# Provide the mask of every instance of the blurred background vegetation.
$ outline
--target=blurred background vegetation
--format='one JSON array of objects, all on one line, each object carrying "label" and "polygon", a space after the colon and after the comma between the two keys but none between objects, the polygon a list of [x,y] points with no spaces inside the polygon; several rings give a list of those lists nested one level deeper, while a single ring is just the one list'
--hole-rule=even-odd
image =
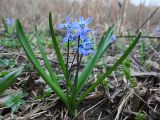
[{"label": "blurred background vegetation", "polygon": [[142,31],[146,31],[151,32],[155,27],[158,23],[160,19],[160,11],[158,11],[158,6],[151,4],[145,5],[145,0],[139,0],[142,1],[140,5],[134,5],[131,0],[44,0],[0,0],[0,15],[3,16],[7,16],[11,18],[20,18],[24,24],[26,28],[31,28],[31,26],[36,25],[38,25],[40,29],[41,28],[46,28],[48,19],[48,14],[50,10],[54,16],[54,23],[57,24],[63,22],[65,18],[69,13],[73,19],[81,15],[85,17],[93,17],[94,19],[92,26],[94,23],[94,28],[100,31],[103,31],[107,29],[109,25],[115,24],[116,31],[119,35],[120,34],[124,31],[136,31],[154,11],[156,11],[152,17],[148,20],[146,24],[142,27]]}]

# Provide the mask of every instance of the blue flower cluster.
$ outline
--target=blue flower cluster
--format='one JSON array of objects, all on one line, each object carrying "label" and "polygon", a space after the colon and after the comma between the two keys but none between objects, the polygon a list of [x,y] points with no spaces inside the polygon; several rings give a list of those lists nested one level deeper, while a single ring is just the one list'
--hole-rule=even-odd
[{"label": "blue flower cluster", "polygon": [[5,21],[8,26],[13,26],[15,24],[15,20],[8,17],[5,17]]},{"label": "blue flower cluster", "polygon": [[74,50],[78,51],[80,55],[86,56],[92,53],[96,53],[93,50],[93,43],[89,37],[88,36],[88,32],[89,34],[92,30],[89,29],[88,26],[91,22],[92,20],[92,18],[89,18],[85,20],[82,16],[79,17],[79,21],[77,22],[71,22],[70,20],[70,16],[67,16],[66,19],[66,23],[60,24],[58,26],[58,30],[64,29],[66,31],[66,35],[64,39],[63,40],[64,43],[69,42],[67,41],[72,42],[76,42],[78,45],[78,39],[79,41],[79,46],[77,46]]}]

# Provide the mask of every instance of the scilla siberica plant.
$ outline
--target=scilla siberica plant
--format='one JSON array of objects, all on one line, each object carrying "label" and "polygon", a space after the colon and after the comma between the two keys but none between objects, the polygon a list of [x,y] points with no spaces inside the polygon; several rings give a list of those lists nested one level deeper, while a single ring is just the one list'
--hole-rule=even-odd
[{"label": "scilla siberica plant", "polygon": [[[76,112],[79,105],[85,98],[88,94],[94,90],[98,85],[116,69],[129,54],[135,46],[138,41],[140,37],[141,33],[139,33],[135,39],[126,51],[116,62],[112,67],[93,82],[90,86],[90,87],[83,91],[84,86],[87,82],[92,70],[97,62],[112,42],[112,27],[109,28],[107,32],[105,32],[98,46],[96,51],[93,50],[93,43],[89,37],[88,38],[88,34],[92,31],[88,28],[88,24],[93,20],[90,18],[86,19],[85,21],[83,17],[80,17],[78,22],[71,22],[68,16],[66,19],[66,23],[58,25],[58,29],[62,29],[66,30],[66,35],[62,42],[64,42],[68,44],[67,57],[66,63],[65,63],[57,41],[54,32],[51,13],[49,15],[49,19],[50,35],[51,35],[54,48],[56,54],[65,79],[67,84],[66,83],[67,90],[64,92],[60,86],[53,71],[49,61],[47,57],[41,42],[41,39],[36,29],[35,31],[35,35],[42,57],[43,57],[46,68],[48,71],[48,75],[36,57],[24,33],[20,22],[17,19],[16,26],[18,35],[23,47],[25,52],[39,74],[49,86],[57,95],[61,99],[68,109],[70,114],[74,116],[76,115]],[[77,67],[75,77],[73,78],[70,77],[70,69],[68,69],[69,52],[70,42],[75,42],[76,44],[73,49],[75,50],[76,59]],[[87,56],[89,55],[90,54],[92,55],[81,72],[79,72],[79,67],[82,57]]]}]

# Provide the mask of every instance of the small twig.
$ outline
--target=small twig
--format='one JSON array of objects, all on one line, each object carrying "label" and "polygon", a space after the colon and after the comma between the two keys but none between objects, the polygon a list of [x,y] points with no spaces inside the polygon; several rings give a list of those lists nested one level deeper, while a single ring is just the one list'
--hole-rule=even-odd
[{"label": "small twig", "polygon": [[115,120],[119,120],[120,114],[124,106],[128,99],[133,93],[129,93],[125,96],[124,97],[124,98],[118,108],[118,111],[116,115]]},{"label": "small twig", "polygon": [[22,47],[20,51],[21,52],[19,52],[14,61],[15,61],[16,64],[18,64],[18,60],[21,55],[22,51]]},{"label": "small twig", "polygon": [[141,26],[137,28],[136,32],[137,34],[142,27],[143,29],[143,27],[152,17],[158,10],[160,7],[158,7],[147,17],[149,18],[145,18],[147,19],[140,25]]},{"label": "small twig", "polygon": [[85,120],[85,114],[89,111],[97,106],[106,100],[108,99],[106,98],[104,98],[104,99],[94,105],[85,111],[83,112],[83,116],[84,120]]},{"label": "small twig", "polygon": [[147,102],[143,100],[144,99],[140,97],[134,90],[130,89],[134,94],[135,95],[145,104],[149,107],[147,108],[150,108],[153,112],[157,112],[148,104],[147,103]]},{"label": "small twig", "polygon": [[102,111],[101,113],[100,111],[100,113],[97,120],[101,120]]},{"label": "small twig", "polygon": [[43,112],[38,112],[34,114],[30,117],[30,119],[34,119],[39,116],[47,112],[48,111],[41,111]]},{"label": "small twig", "polygon": [[[141,36],[141,38],[145,38],[156,39],[160,39],[160,37],[156,36]],[[126,38],[133,37],[137,37],[134,35],[128,36],[124,35],[122,36],[117,36],[115,37],[122,38]]]},{"label": "small twig", "polygon": [[160,73],[156,72],[133,72],[131,76],[135,77],[139,77],[150,76],[148,77],[152,76],[160,79]]}]

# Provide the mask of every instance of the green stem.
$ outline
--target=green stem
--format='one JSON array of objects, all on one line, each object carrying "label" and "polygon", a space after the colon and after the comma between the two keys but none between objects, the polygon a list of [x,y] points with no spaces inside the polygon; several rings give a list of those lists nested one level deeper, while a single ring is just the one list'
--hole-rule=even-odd
[{"label": "green stem", "polygon": [[76,102],[76,96],[75,92],[76,94],[77,84],[78,79],[79,71],[80,62],[82,58],[81,56],[80,58],[79,51],[80,37],[78,37],[78,41],[77,50],[76,55],[77,53],[77,66],[75,78],[74,82],[73,89],[71,96],[71,111],[72,115],[74,115],[75,117],[76,111],[76,107],[77,109]]},{"label": "green stem", "polygon": [[76,90],[78,78],[79,72],[79,63],[80,65],[79,61],[80,61],[79,51],[80,37],[78,37],[78,41],[77,50],[78,48],[77,53],[77,67],[76,74],[74,82],[74,86]]},{"label": "green stem", "polygon": [[69,69],[69,76],[71,71],[71,70],[73,66],[73,64],[77,54],[77,51],[74,55],[74,57],[71,63],[71,67]]},{"label": "green stem", "polygon": [[69,56],[69,46],[70,48],[69,40],[68,40],[67,53],[67,60],[66,65],[68,70],[68,66]]}]

